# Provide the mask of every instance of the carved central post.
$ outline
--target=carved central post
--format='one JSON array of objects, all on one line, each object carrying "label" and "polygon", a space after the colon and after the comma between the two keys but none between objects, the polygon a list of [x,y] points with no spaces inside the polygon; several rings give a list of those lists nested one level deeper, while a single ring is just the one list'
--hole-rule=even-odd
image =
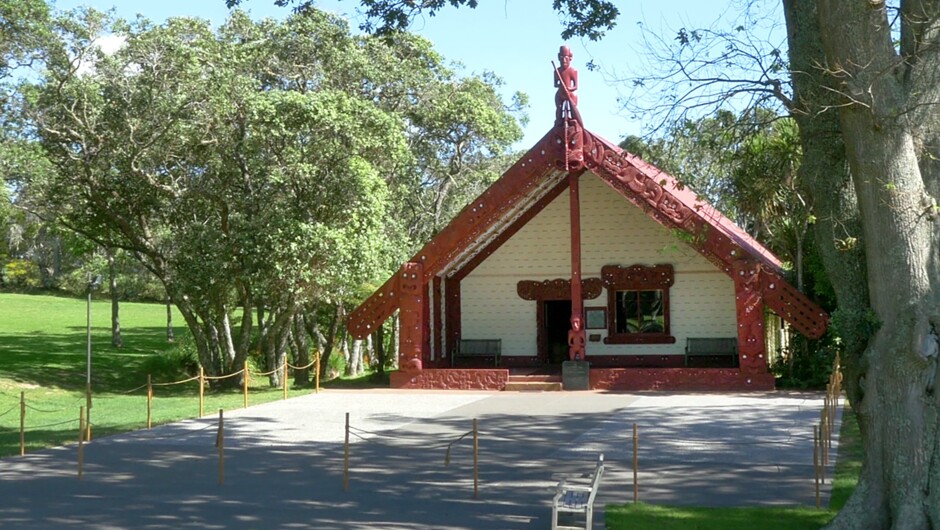
[{"label": "carved central post", "polygon": [[581,242],[580,219],[579,180],[580,173],[575,172],[568,175],[570,195],[571,283],[571,301],[572,311],[570,321],[572,326],[568,336],[569,348],[569,360],[583,361],[585,356],[585,332],[583,328],[583,308],[581,272]]},{"label": "carved central post", "polygon": [[418,262],[409,262],[404,264],[399,273],[400,326],[399,347],[399,367],[402,372],[413,372],[422,370],[424,326],[424,306],[423,265]]}]

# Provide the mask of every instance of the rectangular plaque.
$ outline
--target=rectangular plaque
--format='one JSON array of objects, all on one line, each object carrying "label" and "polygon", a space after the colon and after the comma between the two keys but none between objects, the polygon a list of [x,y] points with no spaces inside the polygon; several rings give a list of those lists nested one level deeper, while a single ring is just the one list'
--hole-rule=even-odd
[{"label": "rectangular plaque", "polygon": [[590,382],[589,378],[590,372],[590,363],[586,361],[563,361],[562,366],[563,390],[590,390]]}]

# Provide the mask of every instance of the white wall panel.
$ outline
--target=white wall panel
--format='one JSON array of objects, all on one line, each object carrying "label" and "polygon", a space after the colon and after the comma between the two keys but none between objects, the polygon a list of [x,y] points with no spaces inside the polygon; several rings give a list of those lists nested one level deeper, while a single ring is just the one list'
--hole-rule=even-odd
[{"label": "white wall panel", "polygon": [[[581,177],[582,277],[599,277],[603,265],[652,265],[669,262],[676,268],[675,283],[670,292],[671,331],[677,340],[675,344],[653,345],[605,345],[601,343],[587,343],[587,355],[648,354],[682,354],[686,337],[736,337],[736,322],[733,281],[665,228],[658,224],[590,172]],[[502,338],[504,355],[536,355],[536,302],[522,300],[517,296],[516,285],[521,280],[543,280],[570,277],[569,194],[563,193],[462,281],[462,335],[468,339]],[[606,291],[598,299],[585,301],[585,306],[606,306]],[[599,330],[588,330],[588,334],[607,333]]]}]

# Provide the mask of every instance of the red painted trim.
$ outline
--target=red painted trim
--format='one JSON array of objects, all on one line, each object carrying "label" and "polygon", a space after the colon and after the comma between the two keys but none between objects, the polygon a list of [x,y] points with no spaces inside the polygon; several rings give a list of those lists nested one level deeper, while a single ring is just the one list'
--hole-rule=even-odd
[{"label": "red painted trim", "polygon": [[[774,390],[774,377],[770,374],[760,374],[748,375],[737,369],[653,368],[591,368],[590,373],[590,388],[596,390],[644,391],[765,391]],[[504,389],[509,378],[509,369],[428,369],[417,372],[406,373],[399,371],[390,373],[390,388],[421,389],[486,390],[500,391]]]},{"label": "red painted trim", "polygon": [[588,358],[592,368],[600,368],[604,367],[613,368],[679,368],[685,366],[685,356],[681,354],[665,354],[663,355],[589,355]]},{"label": "red painted trim", "polygon": [[536,361],[537,365],[544,365],[548,363],[549,357],[547,349],[547,337],[545,327],[545,299],[539,298],[536,303],[536,328],[537,332],[536,351],[537,352]]},{"label": "red painted trim", "polygon": [[504,389],[508,381],[509,373],[508,369],[430,369],[408,373],[397,371],[390,374],[390,388],[425,389],[468,390],[488,390],[499,391]]},{"label": "red painted trim", "polygon": [[[611,333],[609,330],[609,335],[603,339],[603,344],[672,344],[676,342],[676,338],[666,333]],[[667,309],[664,299],[664,314]]]},{"label": "red painted trim", "polygon": [[449,362],[449,359],[444,355],[443,344],[443,321],[442,321],[444,301],[442,299],[442,281],[440,276],[435,276],[432,282],[433,296],[434,301],[433,310],[433,320],[434,324],[433,335],[433,350],[439,365],[443,366],[444,361]]},{"label": "red painted trim", "polygon": [[430,317],[431,313],[430,298],[430,284],[424,284],[422,287],[422,350],[424,366],[431,366],[431,363],[437,361],[432,361],[431,340],[431,322]]},{"label": "red painted trim", "polygon": [[461,336],[461,283],[459,279],[455,278],[444,278],[445,294],[445,325],[446,329],[445,342],[446,361],[449,365],[450,361],[451,353],[455,351]]},{"label": "red painted trim", "polygon": [[583,360],[585,356],[585,347],[586,337],[583,322],[583,312],[581,257],[580,201],[579,184],[579,176],[571,173],[568,178],[570,194],[570,220],[571,290],[572,310],[570,318],[571,326],[569,333],[569,350],[568,354],[569,360]]},{"label": "red painted trim", "polygon": [[659,391],[716,391],[720,390],[755,391],[765,391],[774,390],[775,384],[773,375],[768,373],[758,374],[747,374],[737,369],[705,368],[607,368],[595,369],[590,370],[590,385],[593,390],[646,391],[652,390]]},{"label": "red painted trim", "polygon": [[[671,336],[670,289],[674,282],[674,267],[670,264],[659,264],[654,266],[635,265],[627,267],[616,265],[609,265],[602,267],[601,273],[604,284],[607,289],[607,301],[609,314],[608,323],[608,336],[603,339],[604,344],[671,344],[676,342],[675,337]],[[617,313],[616,300],[617,291],[627,290],[636,291],[645,289],[657,289],[663,291],[663,305],[664,329],[662,333],[618,333],[616,318]]]},{"label": "red painted trim", "polygon": [[[570,300],[571,292],[570,279],[557,279],[537,281],[533,280],[522,280],[517,283],[517,293],[521,299],[532,301],[543,300]],[[582,279],[581,288],[583,299],[594,299],[600,296],[603,289],[603,285],[599,277]]]}]

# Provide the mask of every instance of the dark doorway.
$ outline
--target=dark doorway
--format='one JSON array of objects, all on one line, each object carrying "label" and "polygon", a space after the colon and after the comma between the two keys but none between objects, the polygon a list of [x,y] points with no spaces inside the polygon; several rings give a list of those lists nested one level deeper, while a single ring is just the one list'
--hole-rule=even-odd
[{"label": "dark doorway", "polygon": [[543,349],[539,356],[542,364],[559,365],[568,357],[568,333],[571,327],[570,323],[572,304],[570,300],[547,300],[543,302],[542,328],[538,331],[544,336]]}]

